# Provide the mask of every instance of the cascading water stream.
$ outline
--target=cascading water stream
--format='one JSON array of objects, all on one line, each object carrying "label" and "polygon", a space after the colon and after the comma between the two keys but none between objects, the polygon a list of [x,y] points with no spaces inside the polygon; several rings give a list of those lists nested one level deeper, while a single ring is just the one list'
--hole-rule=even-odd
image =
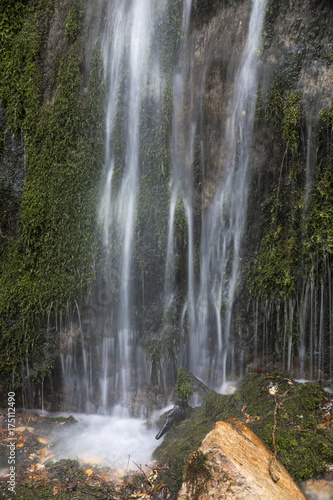
[{"label": "cascading water stream", "polygon": [[[188,365],[196,374],[214,385],[219,381],[224,383],[226,378],[228,350],[230,346],[232,307],[238,275],[240,247],[246,212],[251,139],[257,81],[258,54],[266,1],[256,0],[253,4],[249,25],[247,41],[235,80],[233,101],[224,137],[221,138],[224,145],[223,157],[227,159],[220,166],[222,173],[222,180],[212,203],[207,209],[202,211],[200,261],[200,284],[195,291],[194,261],[193,194],[193,175],[192,171],[194,140],[200,117],[200,103],[195,103],[194,107],[195,111],[185,116],[186,124],[182,113],[186,91],[191,93],[193,74],[188,62],[192,53],[191,39],[186,28],[181,49],[179,69],[175,78],[174,122],[172,143],[173,147],[173,183],[169,219],[169,231],[166,276],[166,309],[172,305],[172,275],[174,256],[174,217],[177,203],[183,203],[187,227],[188,252],[187,265],[187,292],[182,315],[183,323],[186,316],[190,333],[188,343]],[[216,347],[213,354],[209,350],[213,330],[215,331],[213,343]],[[187,99],[191,103],[196,99],[192,93]],[[221,307],[225,307],[225,313],[221,316]]]},{"label": "cascading water stream", "polygon": [[[136,290],[134,283],[135,264],[133,255],[135,251],[138,204],[141,179],[145,172],[142,156],[144,134],[151,132],[145,122],[147,114],[144,108],[148,102],[151,112],[158,123],[161,115],[161,97],[165,83],[165,76],[161,68],[161,56],[162,46],[160,29],[168,13],[168,0],[112,0],[105,2],[104,30],[100,37],[107,94],[105,130],[105,159],[99,210],[99,223],[104,245],[103,264],[96,302],[91,306],[98,311],[92,326],[85,324],[83,333],[78,309],[81,352],[69,342],[69,353],[62,355],[62,364],[67,393],[75,393],[78,410],[106,412],[118,405],[115,411],[126,417],[130,396],[136,393],[142,381],[148,380],[148,365],[142,349],[138,346],[137,333],[139,329],[134,305]],[[144,273],[141,272],[142,303],[144,304]],[[69,339],[75,336],[75,332],[70,332]]]},{"label": "cascading water stream", "polygon": [[[100,208],[100,217],[104,230],[104,240],[107,256],[107,263],[110,267],[107,272],[116,273],[119,290],[119,300],[116,310],[112,310],[112,316],[116,318],[116,334],[113,342],[104,346],[103,362],[104,366],[101,382],[103,389],[103,404],[105,408],[109,381],[114,385],[112,389],[121,392],[121,400],[125,407],[128,403],[127,392],[131,384],[131,365],[134,354],[130,346],[135,344],[132,314],[132,260],[137,197],[139,187],[140,151],[140,119],[142,96],[149,85],[152,72],[149,60],[153,58],[155,65],[158,60],[153,51],[154,21],[154,6],[151,0],[109,2],[108,28],[103,37],[103,43],[105,56],[105,69],[107,73],[109,93],[107,110],[106,145],[106,156],[107,178]],[[116,167],[119,173],[119,166],[115,163],[116,123],[118,111],[123,113],[125,154],[123,169],[117,188],[113,188],[113,180]],[[126,92],[127,107],[119,107],[124,78],[128,80]],[[111,365],[117,365],[117,371],[112,380],[109,380],[108,371]],[[153,70],[159,75],[158,63]],[[118,248],[114,250],[115,240]]]},{"label": "cascading water stream", "polygon": [[[171,147],[172,164],[171,195],[169,211],[169,222],[165,277],[164,296],[165,322],[168,311],[173,305],[175,289],[175,267],[174,262],[175,258],[174,245],[174,223],[177,204],[182,203],[186,213],[188,232],[188,238],[193,241],[192,207],[192,173],[191,169],[193,153],[193,139],[195,132],[195,126],[190,119],[190,137],[187,137],[188,133],[188,129],[183,116],[185,104],[186,82],[187,77],[191,70],[192,48],[189,41],[189,25],[192,0],[185,0],[183,8],[183,31],[179,62],[176,69],[173,83],[174,95]],[[193,274],[192,265],[193,259],[188,258],[188,274],[189,292],[188,301],[191,294],[190,289],[193,289]],[[193,243],[189,247],[189,252],[193,251]]]},{"label": "cascading water stream", "polygon": [[[223,175],[221,185],[211,208],[203,222],[207,226],[208,240],[202,241],[201,254],[202,261],[206,260],[205,267],[209,270],[206,276],[200,276],[205,290],[208,286],[206,281],[210,276],[214,284],[211,293],[205,301],[207,307],[210,302],[215,309],[218,338],[218,349],[214,356],[220,358],[223,349],[222,359],[214,360],[215,368],[214,382],[218,381],[222,375],[222,384],[226,381],[228,349],[230,348],[231,322],[232,309],[239,268],[240,250],[241,239],[244,227],[246,214],[251,146],[258,68],[258,49],[260,44],[266,1],[255,0],[253,4],[249,25],[247,41],[243,53],[239,71],[236,76],[231,115],[227,123],[225,136],[223,141],[226,160],[223,169]],[[208,330],[211,326],[209,322],[203,325],[198,324],[198,334],[205,332],[206,336],[202,341],[207,345]],[[224,319],[222,327],[220,321],[221,308],[224,303],[225,309]]]}]

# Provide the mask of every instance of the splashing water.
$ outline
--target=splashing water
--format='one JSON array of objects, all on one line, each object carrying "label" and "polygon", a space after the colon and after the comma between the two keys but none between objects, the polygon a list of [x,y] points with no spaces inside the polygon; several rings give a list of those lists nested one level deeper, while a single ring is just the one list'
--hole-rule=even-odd
[{"label": "splashing water", "polygon": [[113,468],[119,472],[128,469],[135,469],[134,463],[141,465],[148,463],[151,459],[151,455],[156,446],[155,434],[156,430],[146,428],[143,421],[139,419],[113,417],[98,415],[74,414],[77,424],[58,429],[56,435],[57,442],[52,448],[55,460],[77,457],[80,461],[106,465]]}]

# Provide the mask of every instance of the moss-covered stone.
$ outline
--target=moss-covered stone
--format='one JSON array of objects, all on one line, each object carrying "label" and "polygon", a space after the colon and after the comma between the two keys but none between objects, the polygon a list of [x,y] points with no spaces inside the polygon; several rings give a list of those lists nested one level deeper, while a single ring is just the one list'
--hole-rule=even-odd
[{"label": "moss-covered stone", "polygon": [[66,41],[70,44],[75,42],[82,31],[82,27],[83,17],[84,14],[83,9],[82,2],[77,1],[73,3],[73,4],[70,10],[67,18],[66,27]]},{"label": "moss-covered stone", "polygon": [[299,142],[299,132],[302,115],[301,102],[301,98],[299,93],[295,92],[291,92],[284,104],[284,116],[282,138],[286,141],[287,147],[293,151],[295,150]]},{"label": "moss-covered stone", "polygon": [[50,423],[54,423],[64,425],[70,425],[78,423],[78,421],[71,415],[70,415],[67,417],[60,416],[56,417],[46,417],[46,420],[50,422]]},{"label": "moss-covered stone", "polygon": [[231,415],[244,420],[255,433],[273,450],[273,440],[274,412],[276,404],[280,404],[277,413],[276,442],[278,457],[296,481],[323,474],[331,463],[333,458],[333,426],[323,427],[322,423],[328,396],[321,385],[312,382],[303,384],[296,383],[286,375],[277,372],[269,376],[262,374],[251,374],[244,378],[233,395],[221,395],[212,390],[207,396],[202,406],[193,410],[188,419],[170,430],[163,442],[154,452],[155,458],[161,463],[168,463],[170,468],[165,479],[172,492],[172,498],[176,498],[176,494],[181,485],[185,464],[189,455],[196,448],[218,420],[224,420]]},{"label": "moss-covered stone", "polygon": [[307,238],[305,242],[305,251],[311,254],[313,258],[318,252],[324,256],[332,254],[333,250],[333,233],[332,229],[333,223],[333,210],[332,206],[333,188],[333,176],[332,172],[333,156],[333,102],[330,107],[320,111],[319,131],[319,155],[320,165],[317,171],[317,177],[308,211],[306,228],[307,234]]}]

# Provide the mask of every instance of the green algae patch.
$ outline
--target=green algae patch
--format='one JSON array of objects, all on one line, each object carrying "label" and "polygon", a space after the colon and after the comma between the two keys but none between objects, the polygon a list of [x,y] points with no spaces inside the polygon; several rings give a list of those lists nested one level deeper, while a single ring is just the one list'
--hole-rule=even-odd
[{"label": "green algae patch", "polygon": [[193,409],[188,419],[173,428],[167,433],[163,442],[154,452],[154,456],[160,464],[168,464],[169,468],[165,473],[164,481],[169,485],[172,495],[176,495],[181,485],[188,457],[198,446],[217,421],[224,420],[231,415],[242,420],[273,450],[274,413],[276,408],[276,419],[275,438],[278,457],[296,481],[324,474],[333,459],[333,427],[325,418],[328,408],[332,409],[330,397],[319,383],[311,382],[301,384],[297,383],[286,375],[274,372],[270,377],[263,374],[251,374],[245,377],[233,395],[221,395],[212,390],[208,393],[201,407]]},{"label": "green algae patch", "polygon": [[300,480],[324,474],[333,459],[333,434],[331,425],[326,426],[322,423],[328,401],[328,396],[321,385],[313,382],[298,384],[286,376],[277,373],[269,377],[262,375],[252,375],[244,380],[239,390],[247,406],[246,412],[250,415],[257,415],[261,419],[248,422],[249,427],[273,450],[273,439],[274,411],[277,405],[276,444],[278,457],[295,480]]},{"label": "green algae patch", "polygon": [[46,417],[46,420],[52,423],[64,425],[70,425],[78,423],[78,421],[71,415],[70,415],[67,417],[60,416],[56,417]]},{"label": "green algae patch", "polygon": [[[70,498],[83,499],[106,498],[113,498],[116,493],[116,489],[111,481],[103,480],[99,468],[93,465],[81,464],[79,461],[71,459],[64,459],[57,462],[50,462],[46,467],[39,470],[32,468],[31,472],[18,480],[15,489],[15,498],[19,500],[27,500],[53,498]],[[5,485],[0,487],[0,492],[5,492]]]},{"label": "green algae patch", "polygon": [[178,372],[177,376],[176,389],[175,387],[176,394],[181,406],[185,408],[189,406],[189,401],[194,393],[193,380],[188,372],[185,368],[181,368]]}]

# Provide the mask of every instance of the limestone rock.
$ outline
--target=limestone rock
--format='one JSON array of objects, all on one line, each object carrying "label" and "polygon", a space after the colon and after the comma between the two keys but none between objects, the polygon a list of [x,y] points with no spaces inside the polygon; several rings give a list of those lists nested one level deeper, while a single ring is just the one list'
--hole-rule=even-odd
[{"label": "limestone rock", "polygon": [[274,482],[269,472],[269,467],[273,455],[269,448],[255,435],[249,427],[239,420],[229,416],[226,422],[217,422],[215,428],[206,436],[198,450],[189,457],[185,471],[184,481],[177,500],[234,499],[255,500],[305,500],[305,497],[279,460],[276,460],[274,467],[274,475],[279,481]]}]

